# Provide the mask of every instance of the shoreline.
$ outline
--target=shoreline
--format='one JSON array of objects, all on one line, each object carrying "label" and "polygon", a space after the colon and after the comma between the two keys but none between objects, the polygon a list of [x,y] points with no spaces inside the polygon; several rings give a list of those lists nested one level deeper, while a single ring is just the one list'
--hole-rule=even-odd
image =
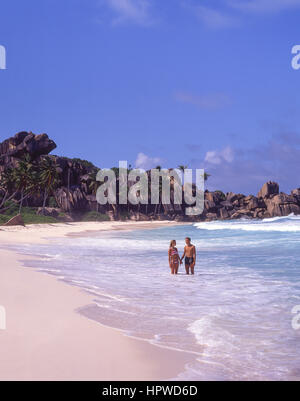
[{"label": "shoreline", "polygon": [[[195,223],[188,223],[169,221],[159,221],[137,222],[125,221],[127,222],[114,221],[109,222],[82,222],[33,224],[25,226],[0,226],[0,243],[6,244],[18,242],[25,243],[23,242],[45,243],[52,238],[58,238],[66,236],[74,236],[83,237],[92,233],[107,231],[129,231],[141,229],[152,229],[175,226],[182,225],[191,225]],[[14,233],[15,237],[13,238],[7,235],[9,233]]]},{"label": "shoreline", "polygon": [[164,380],[174,378],[184,370],[184,366],[196,357],[182,351],[172,350],[154,345],[146,341],[130,337],[117,329],[100,324],[81,315],[79,311],[86,306],[94,303],[92,295],[75,286],[61,281],[45,272],[39,272],[35,268],[25,267],[20,260],[25,261],[34,257],[21,255],[14,251],[5,249],[5,245],[31,243],[47,243],[49,239],[67,236],[86,236],[91,232],[117,230],[151,229],[179,224],[172,222],[100,222],[94,223],[64,223],[18,227],[0,227],[0,258],[1,262],[0,275],[0,305],[5,306],[7,330],[0,330],[0,380]]}]

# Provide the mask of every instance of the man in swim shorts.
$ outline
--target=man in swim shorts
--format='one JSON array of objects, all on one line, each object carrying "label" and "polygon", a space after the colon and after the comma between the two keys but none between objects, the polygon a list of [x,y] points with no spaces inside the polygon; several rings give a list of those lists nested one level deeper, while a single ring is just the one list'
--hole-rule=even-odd
[{"label": "man in swim shorts", "polygon": [[184,249],[184,252],[182,256],[181,261],[185,258],[185,264],[186,274],[189,275],[191,270],[191,274],[194,275],[194,269],[196,262],[196,248],[191,242],[191,238],[188,237],[185,239],[186,245]]}]

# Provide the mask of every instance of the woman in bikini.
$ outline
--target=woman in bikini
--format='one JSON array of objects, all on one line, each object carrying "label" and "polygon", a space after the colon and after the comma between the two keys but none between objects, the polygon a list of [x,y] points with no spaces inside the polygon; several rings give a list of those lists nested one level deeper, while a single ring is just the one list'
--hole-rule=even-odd
[{"label": "woman in bikini", "polygon": [[176,247],[176,241],[174,240],[173,239],[170,243],[169,252],[168,250],[169,263],[171,271],[171,274],[176,275],[178,274],[179,263],[181,263],[178,251]]}]

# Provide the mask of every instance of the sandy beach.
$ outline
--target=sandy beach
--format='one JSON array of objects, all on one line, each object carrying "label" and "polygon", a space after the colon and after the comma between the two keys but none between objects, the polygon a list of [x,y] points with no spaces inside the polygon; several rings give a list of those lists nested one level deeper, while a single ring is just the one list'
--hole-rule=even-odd
[{"label": "sandy beach", "polygon": [[22,243],[46,243],[48,239],[69,235],[84,235],[88,232],[106,230],[125,230],[154,228],[177,223],[163,222],[124,223],[116,222],[91,223],[77,223],[40,225],[0,228],[0,301],[0,305],[6,309],[6,330],[0,330],[0,380],[160,380],[174,378],[192,358],[190,354],[156,347],[146,342],[127,337],[117,330],[105,327],[80,315],[76,310],[93,302],[93,297],[78,288],[59,281],[54,277],[23,266],[22,261],[29,257],[4,249],[6,245]]}]

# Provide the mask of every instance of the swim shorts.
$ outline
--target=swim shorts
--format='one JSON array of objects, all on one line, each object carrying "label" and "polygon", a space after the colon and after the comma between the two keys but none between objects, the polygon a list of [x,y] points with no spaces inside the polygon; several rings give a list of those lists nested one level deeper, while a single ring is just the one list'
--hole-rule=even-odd
[{"label": "swim shorts", "polygon": [[194,258],[192,257],[185,257],[185,265],[192,265],[194,260]]}]

